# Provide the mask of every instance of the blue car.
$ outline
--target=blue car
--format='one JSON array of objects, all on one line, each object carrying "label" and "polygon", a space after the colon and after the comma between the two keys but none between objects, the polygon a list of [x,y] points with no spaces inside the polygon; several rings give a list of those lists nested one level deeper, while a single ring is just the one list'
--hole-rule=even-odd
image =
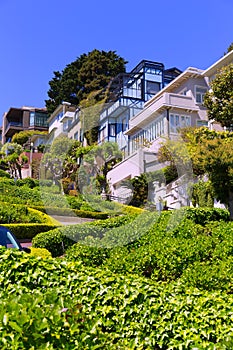
[{"label": "blue car", "polygon": [[0,226],[0,246],[3,246],[7,248],[13,248],[17,249],[21,251],[26,251],[24,252],[30,253],[30,248],[22,247],[20,243],[14,235],[8,228],[4,226]]}]

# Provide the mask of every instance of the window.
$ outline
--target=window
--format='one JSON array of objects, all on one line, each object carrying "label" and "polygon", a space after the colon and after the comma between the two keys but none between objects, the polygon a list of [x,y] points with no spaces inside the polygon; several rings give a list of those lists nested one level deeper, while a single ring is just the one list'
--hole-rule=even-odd
[{"label": "window", "polygon": [[109,124],[109,136],[115,137],[116,135],[116,124],[115,123],[113,124]]},{"label": "window", "polygon": [[72,122],[72,120],[65,120],[63,123],[63,131],[66,132],[67,132]]},{"label": "window", "polygon": [[127,121],[125,117],[123,120],[122,118],[122,132],[126,131],[127,127]]},{"label": "window", "polygon": [[150,94],[156,94],[160,89],[160,83],[151,81],[147,81],[146,84],[146,92]]},{"label": "window", "polygon": [[30,126],[34,126],[35,120],[35,112],[30,112]]},{"label": "window", "polygon": [[127,156],[127,152],[126,145],[123,149],[122,147],[122,153],[123,159]]},{"label": "window", "polygon": [[38,112],[30,112],[30,126],[36,126],[47,127],[48,125],[48,121],[47,123],[48,117],[48,115],[44,113]]},{"label": "window", "polygon": [[106,126],[104,126],[100,131],[100,142],[104,141],[104,140],[106,136]]},{"label": "window", "polygon": [[151,142],[163,135],[164,135],[165,130],[164,125],[164,117],[160,117],[150,124],[144,129],[143,129],[136,134],[132,136],[131,141],[131,150],[132,152],[136,151],[139,147],[146,147],[150,146],[150,142]]},{"label": "window", "polygon": [[186,96],[187,94],[187,88],[183,89],[180,93],[181,95]]},{"label": "window", "polygon": [[162,75],[162,70],[150,67],[148,67],[145,69],[146,73],[151,74],[158,75]]},{"label": "window", "polygon": [[207,88],[199,86],[196,86],[196,102],[202,104],[204,100],[204,96],[207,91]]},{"label": "window", "polygon": [[208,121],[202,120],[197,120],[196,123],[197,127],[208,127]]},{"label": "window", "polygon": [[76,133],[75,131],[74,138],[75,140],[79,140],[79,135],[78,130]]},{"label": "window", "polygon": [[183,128],[191,125],[191,120],[190,116],[180,115],[178,115],[170,114],[170,132],[173,133],[178,133],[178,129],[181,128]]}]

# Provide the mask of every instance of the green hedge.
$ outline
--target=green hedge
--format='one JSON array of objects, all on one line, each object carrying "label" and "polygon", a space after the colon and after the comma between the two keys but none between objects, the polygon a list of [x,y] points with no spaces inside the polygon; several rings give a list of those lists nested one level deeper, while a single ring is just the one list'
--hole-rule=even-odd
[{"label": "green hedge", "polygon": [[25,205],[15,204],[8,205],[10,204],[5,202],[0,202],[0,224],[11,223],[44,223],[48,224],[55,223],[54,220],[47,215],[37,210],[29,208]]},{"label": "green hedge", "polygon": [[187,218],[192,220],[193,221],[197,224],[205,225],[206,224],[211,221],[218,221],[222,220],[226,222],[230,220],[230,214],[228,210],[219,208],[210,208],[206,207],[206,208],[201,207],[199,208],[184,208],[185,213]]},{"label": "green hedge", "polygon": [[18,224],[3,224],[3,226],[5,226],[9,228],[11,232],[13,232],[18,239],[30,239],[30,240],[38,234],[42,232],[46,232],[54,229],[58,227],[57,225],[47,224],[39,224],[35,223],[29,224],[24,224],[20,223]]},{"label": "green hedge", "polygon": [[191,287],[178,283],[156,283],[147,279],[134,276],[122,276],[105,269],[91,268],[81,264],[52,259],[39,259],[24,253],[1,248],[0,253],[0,348],[4,350],[9,349],[66,349],[111,349],[153,350],[157,349],[168,350],[192,350],[197,349],[206,350],[215,349],[228,350],[233,348],[232,316],[233,308],[233,295],[222,290],[212,292]]},{"label": "green hedge", "polygon": [[[102,235],[88,235],[66,251],[66,258],[72,261],[79,261],[84,266],[98,266],[104,269],[108,269],[113,272],[127,275],[144,276],[158,282],[169,282],[181,280],[183,284],[209,290],[218,289],[229,290],[233,273],[233,222],[211,221],[202,225],[195,223],[196,217],[192,220],[185,217],[184,212],[180,212],[183,216],[179,218],[179,211],[164,212],[151,224],[146,220],[154,217],[152,212],[148,217],[140,215],[130,223],[122,226],[105,231]],[[222,211],[217,211],[222,218],[226,214]],[[217,213],[213,209],[210,219]],[[129,242],[128,237],[133,239]],[[145,232],[142,231],[145,226]]]},{"label": "green hedge", "polygon": [[135,219],[136,215],[130,215],[126,216],[121,216],[113,218],[108,219],[103,221],[96,221],[91,223],[87,223],[60,227],[54,230],[45,233],[41,233],[34,237],[32,241],[32,246],[39,248],[45,248],[51,252],[53,257],[61,255],[71,246],[77,242],[85,240],[86,237],[101,238],[108,232],[110,232],[115,228],[123,226],[131,222]]},{"label": "green hedge", "polygon": [[50,215],[69,216],[76,216],[84,218],[102,219],[106,219],[110,216],[109,215],[108,213],[96,212],[87,211],[72,209],[68,208],[64,208],[43,206],[29,206],[44,213],[48,213]]}]

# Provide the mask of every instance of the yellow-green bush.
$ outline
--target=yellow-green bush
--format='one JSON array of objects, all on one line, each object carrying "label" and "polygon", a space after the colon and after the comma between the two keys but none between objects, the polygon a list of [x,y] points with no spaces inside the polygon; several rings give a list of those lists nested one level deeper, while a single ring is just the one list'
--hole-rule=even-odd
[{"label": "yellow-green bush", "polygon": [[46,258],[52,258],[52,256],[50,252],[46,249],[44,248],[40,248],[30,247],[31,252],[30,254],[37,257]]},{"label": "yellow-green bush", "polygon": [[141,214],[146,210],[139,208],[135,207],[126,205],[123,205],[122,208],[122,212],[125,214]]},{"label": "yellow-green bush", "polygon": [[42,221],[44,223],[48,225],[55,225],[59,226],[61,225],[58,221],[46,214],[41,212],[42,211],[37,210],[33,208],[28,208],[29,213],[32,213],[37,215],[41,222]]}]

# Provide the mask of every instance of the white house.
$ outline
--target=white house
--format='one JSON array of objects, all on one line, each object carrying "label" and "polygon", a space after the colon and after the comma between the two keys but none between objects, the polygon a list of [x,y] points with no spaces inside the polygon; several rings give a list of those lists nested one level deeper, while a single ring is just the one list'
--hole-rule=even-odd
[{"label": "white house", "polygon": [[128,141],[127,150],[128,156],[115,166],[108,174],[108,179],[112,195],[118,197],[128,196],[125,188],[121,186],[122,181],[138,176],[143,173],[153,171],[159,169],[162,165],[158,163],[157,157],[157,153],[162,141],[166,139],[174,139],[177,137],[179,128],[187,126],[206,126],[217,129],[221,129],[220,125],[214,122],[208,120],[206,108],[203,105],[203,99],[204,95],[209,88],[209,84],[219,70],[233,61],[233,50],[212,65],[212,66],[205,70],[190,67],[173,80],[146,103],[142,111],[129,120],[129,128],[125,133],[128,137]]}]

